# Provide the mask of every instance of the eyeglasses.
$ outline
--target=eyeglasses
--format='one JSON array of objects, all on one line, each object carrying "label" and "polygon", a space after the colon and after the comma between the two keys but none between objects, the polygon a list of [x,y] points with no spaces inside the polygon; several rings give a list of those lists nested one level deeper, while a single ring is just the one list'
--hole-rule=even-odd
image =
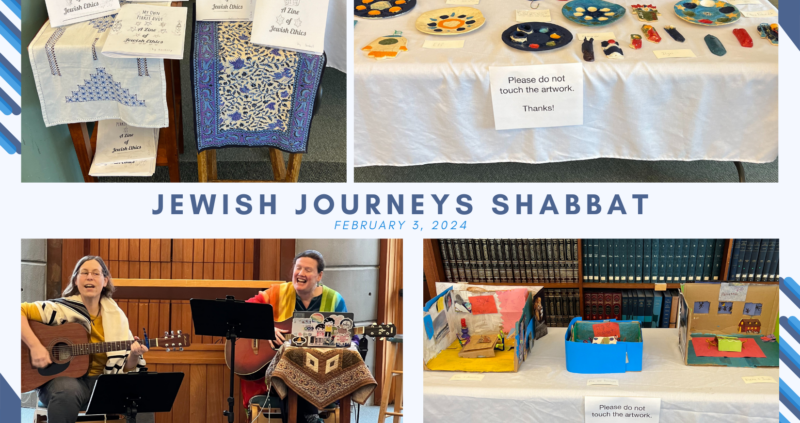
[{"label": "eyeglasses", "polygon": [[[78,274],[83,277],[86,277],[90,274],[90,272],[86,271],[82,271]],[[91,274],[95,277],[98,277],[102,276],[102,273],[97,271],[93,272],[91,272]]]}]

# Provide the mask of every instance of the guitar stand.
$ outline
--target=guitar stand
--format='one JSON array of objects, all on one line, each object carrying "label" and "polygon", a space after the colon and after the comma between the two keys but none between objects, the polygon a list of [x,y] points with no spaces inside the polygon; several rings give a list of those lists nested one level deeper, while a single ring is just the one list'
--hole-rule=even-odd
[{"label": "guitar stand", "polygon": [[228,296],[224,299],[211,300],[197,299],[190,299],[190,303],[196,335],[225,337],[231,343],[230,372],[230,395],[227,400],[229,410],[222,410],[229,423],[234,423],[234,378],[236,341],[240,338],[268,340],[275,340],[273,312],[270,304],[247,303],[242,300],[237,300],[232,296]]}]

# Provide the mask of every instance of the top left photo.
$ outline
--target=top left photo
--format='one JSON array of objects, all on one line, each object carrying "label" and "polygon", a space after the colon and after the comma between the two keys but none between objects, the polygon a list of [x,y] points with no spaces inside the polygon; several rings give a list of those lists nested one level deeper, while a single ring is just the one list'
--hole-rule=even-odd
[{"label": "top left photo", "polygon": [[102,0],[94,2],[76,2],[72,0],[33,0],[22,2],[22,93],[21,182],[346,182],[346,2],[335,0],[233,0],[149,1]]}]

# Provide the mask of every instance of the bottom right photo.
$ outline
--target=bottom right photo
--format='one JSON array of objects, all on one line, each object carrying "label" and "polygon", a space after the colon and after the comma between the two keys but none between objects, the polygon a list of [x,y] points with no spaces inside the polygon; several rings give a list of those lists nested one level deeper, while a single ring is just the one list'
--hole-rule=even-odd
[{"label": "bottom right photo", "polygon": [[779,419],[779,326],[779,239],[424,239],[423,370],[424,421],[428,422],[493,420],[529,422],[577,421],[594,422],[773,422]]}]

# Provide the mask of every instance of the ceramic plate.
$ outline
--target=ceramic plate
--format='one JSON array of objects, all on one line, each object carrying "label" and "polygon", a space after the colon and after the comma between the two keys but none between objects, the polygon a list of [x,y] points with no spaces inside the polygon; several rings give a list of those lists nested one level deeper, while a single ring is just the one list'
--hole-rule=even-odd
[{"label": "ceramic plate", "polygon": [[355,16],[367,19],[379,19],[395,17],[407,13],[416,6],[416,0],[354,0],[355,5],[354,14]]},{"label": "ceramic plate", "polygon": [[[557,25],[549,23],[532,22],[528,23],[518,23],[505,30],[502,34],[502,39],[504,43],[513,48],[524,51],[535,52],[554,50],[568,45],[573,39],[573,35],[567,29]],[[531,34],[526,34],[526,41],[519,43],[510,38],[520,29],[530,30]],[[551,41],[555,44],[549,46],[546,44]],[[551,38],[554,33],[559,38]],[[529,26],[529,28],[519,28],[525,25]],[[537,44],[540,47],[530,47]],[[546,29],[548,32],[541,32]]]},{"label": "ceramic plate", "polygon": [[625,7],[616,4],[601,0],[573,0],[563,6],[562,13],[568,20],[581,25],[590,26],[604,26],[615,22],[624,16],[626,12]]},{"label": "ceramic plate", "polygon": [[731,24],[737,21],[741,18],[741,14],[737,7],[725,1],[707,0],[681,0],[674,7],[676,14],[683,20],[695,24],[706,26],[718,26]]},{"label": "ceramic plate", "polygon": [[418,18],[415,25],[416,29],[426,34],[439,35],[454,35],[467,33],[475,30],[479,28],[485,23],[485,19],[481,12],[477,9],[469,7],[456,7],[450,8],[440,9],[424,13]]}]

